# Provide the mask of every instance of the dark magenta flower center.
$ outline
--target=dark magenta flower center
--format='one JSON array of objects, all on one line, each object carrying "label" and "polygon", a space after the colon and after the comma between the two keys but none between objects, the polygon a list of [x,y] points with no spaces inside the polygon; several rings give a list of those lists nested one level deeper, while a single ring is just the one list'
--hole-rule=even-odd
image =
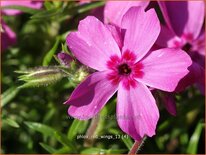
[{"label": "dark magenta flower center", "polygon": [[120,64],[122,65],[118,66],[118,73],[121,75],[129,75],[132,71],[130,67],[129,68],[128,64],[124,63],[125,64]]},{"label": "dark magenta flower center", "polygon": [[110,72],[109,72],[107,76],[108,80],[110,80],[112,84],[116,85],[120,83],[122,81],[124,88],[128,90],[131,88],[129,87],[136,87],[137,82],[136,82],[135,78],[142,78],[144,74],[143,71],[144,66],[143,65],[141,62],[136,62],[136,55],[128,50],[126,51],[125,51],[121,57],[120,57],[116,55],[111,56],[109,60],[107,62],[107,66]]},{"label": "dark magenta flower center", "polygon": [[190,43],[186,43],[182,48],[182,50],[186,51],[187,52],[191,50],[192,46]]}]

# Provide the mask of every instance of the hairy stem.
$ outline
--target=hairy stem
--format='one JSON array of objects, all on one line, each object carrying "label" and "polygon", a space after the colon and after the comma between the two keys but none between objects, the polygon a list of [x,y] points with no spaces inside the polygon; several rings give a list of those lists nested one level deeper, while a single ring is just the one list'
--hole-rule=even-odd
[{"label": "hairy stem", "polygon": [[85,147],[89,147],[93,145],[95,139],[93,137],[95,133],[99,120],[99,115],[97,115],[97,116],[93,118],[89,127],[86,133],[86,137],[89,137],[85,139],[84,144]]},{"label": "hairy stem", "polygon": [[146,135],[141,141],[136,141],[136,139],[133,145],[128,154],[138,154],[136,153],[140,150],[144,143],[146,139]]}]

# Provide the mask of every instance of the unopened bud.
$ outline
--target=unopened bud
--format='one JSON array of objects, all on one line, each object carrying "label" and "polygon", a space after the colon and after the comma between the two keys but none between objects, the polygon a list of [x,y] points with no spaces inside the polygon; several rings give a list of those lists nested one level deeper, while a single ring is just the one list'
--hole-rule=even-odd
[{"label": "unopened bud", "polygon": [[61,52],[60,54],[59,52],[57,56],[61,64],[67,67],[70,67],[70,65],[73,60],[73,58],[69,55],[67,53]]},{"label": "unopened bud", "polygon": [[27,82],[23,85],[19,87],[21,88],[30,87],[34,87],[47,86],[47,85],[55,83],[64,77],[68,76],[67,75],[64,71],[57,67],[39,67],[25,71],[17,71],[17,73],[25,74],[20,76],[19,75],[19,80],[20,80]]}]

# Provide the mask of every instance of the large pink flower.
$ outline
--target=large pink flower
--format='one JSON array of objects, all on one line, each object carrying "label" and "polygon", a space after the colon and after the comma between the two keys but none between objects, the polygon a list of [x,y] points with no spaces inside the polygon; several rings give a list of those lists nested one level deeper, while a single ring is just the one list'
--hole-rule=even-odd
[{"label": "large pink flower", "polygon": [[[42,6],[42,1],[38,1],[26,0],[2,0],[1,2],[1,6],[10,6],[12,5],[23,6],[36,9],[40,9]],[[2,10],[3,14],[8,15],[16,15],[21,13],[21,11],[13,9],[6,9]]]},{"label": "large pink flower", "polygon": [[155,100],[147,86],[152,87],[166,91],[174,91],[180,79],[188,73],[187,67],[191,65],[190,57],[184,52],[180,50],[167,48],[149,52],[150,49],[158,37],[160,30],[160,24],[155,12],[153,9],[146,12],[140,7],[131,7],[122,19],[121,29],[110,25],[105,25],[96,18],[91,16],[86,17],[84,20],[80,21],[77,32],[71,32],[67,37],[67,43],[76,58],[85,65],[97,70],[97,71],[85,79],[74,91],[65,103],[71,105],[67,112],[74,117],[82,120],[89,119],[96,115],[113,95],[118,91],[117,96],[117,120],[120,127],[123,131],[127,133],[135,139],[140,140],[144,135],[153,136],[155,133],[157,122],[159,118],[159,112]]},{"label": "large pink flower", "polygon": [[162,26],[161,32],[159,37],[156,43],[162,47],[166,47],[182,49],[188,53],[192,57],[193,63],[189,69],[190,72],[182,79],[178,86],[176,90],[181,91],[185,89],[188,86],[196,82],[201,87],[204,92],[205,81],[204,83],[205,75],[205,37],[204,30],[201,30],[203,26],[204,18],[204,1],[185,1],[183,2],[159,2],[159,4],[166,22],[167,26]]}]

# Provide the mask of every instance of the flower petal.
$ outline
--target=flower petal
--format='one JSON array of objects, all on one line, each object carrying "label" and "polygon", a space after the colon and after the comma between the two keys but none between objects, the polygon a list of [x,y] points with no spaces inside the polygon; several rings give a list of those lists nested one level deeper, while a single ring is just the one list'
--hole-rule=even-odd
[{"label": "flower petal", "polygon": [[180,40],[172,30],[167,27],[163,25],[161,25],[161,31],[158,37],[158,39],[157,39],[155,44],[156,44],[162,47],[167,47],[171,48],[169,47],[174,47],[174,44],[170,43],[176,38],[178,38]]},{"label": "flower petal", "polygon": [[116,25],[121,26],[121,23],[123,15],[129,10],[129,8],[133,7],[134,6],[143,6],[141,7],[146,8],[149,3],[149,1],[108,1],[105,6],[104,13],[104,19],[105,23],[111,23]]},{"label": "flower petal", "polygon": [[189,33],[193,34],[194,39],[196,39],[199,35],[203,25],[205,13],[205,5],[204,1],[188,1],[188,17],[189,15],[188,19],[187,24],[185,28],[185,33]]},{"label": "flower petal", "polygon": [[161,96],[165,107],[166,109],[171,115],[176,116],[176,112],[177,113],[175,100],[172,94],[170,93],[162,92],[162,96]]},{"label": "flower petal", "polygon": [[144,85],[140,83],[137,83],[137,85],[134,89],[132,86],[129,90],[125,89],[123,85],[120,82],[117,99],[117,120],[119,125],[122,130],[131,136],[136,140],[140,140],[142,139],[144,135],[148,135],[150,137],[154,135],[155,135],[155,131],[158,119],[159,119],[159,112],[155,102],[155,100],[148,88]]},{"label": "flower petal", "polygon": [[143,73],[143,77],[139,78],[137,76],[137,80],[142,82],[149,86],[162,90],[172,92],[170,91],[174,91],[179,81],[188,73],[188,69],[187,69],[192,63],[192,62],[189,56],[183,51],[179,49],[174,49],[164,48],[166,49],[162,49],[150,52],[144,59],[139,62],[142,63],[143,67],[142,71]]},{"label": "flower petal", "polygon": [[188,87],[189,86],[190,86],[195,83],[202,83],[204,86],[203,82],[204,84],[205,74],[205,70],[198,64],[199,63],[193,62],[191,66],[187,69],[189,69],[189,73],[183,78],[180,80],[175,90],[177,92],[185,91],[183,90]]},{"label": "flower petal", "polygon": [[69,115],[73,116],[75,118],[83,120],[92,118],[94,116],[100,111],[109,99],[113,96],[117,89],[117,85],[113,85],[106,77],[107,76],[107,72],[96,72],[86,78],[86,80],[81,83],[73,92],[70,97],[65,103],[65,104],[69,104],[71,105],[68,110]]},{"label": "flower petal", "polygon": [[149,50],[155,42],[160,32],[160,25],[159,20],[156,14],[154,9],[150,9],[149,11],[145,12],[143,8],[139,7],[131,7],[124,16],[122,22],[122,27],[126,29],[126,33],[125,34],[123,52],[127,50],[130,50],[131,52],[135,52],[137,56],[137,61],[141,59]]},{"label": "flower petal", "polygon": [[1,51],[4,51],[5,50],[10,46],[14,45],[16,42],[16,33],[12,31],[10,27],[7,25],[6,24],[3,20],[1,20],[3,32],[1,32],[1,36],[2,38],[1,43],[2,47],[1,45]]},{"label": "flower petal", "polygon": [[[1,6],[9,6],[14,5],[27,7],[35,9],[39,9],[41,8],[43,3],[40,1],[36,1],[28,0],[24,1],[20,0],[4,0],[2,1],[1,2]],[[2,10],[3,14],[10,15],[16,15],[21,13],[21,11],[13,9],[6,9]]]},{"label": "flower petal", "polygon": [[103,23],[98,20],[97,18],[91,16],[87,16],[84,20],[80,21],[78,28],[78,32],[72,32],[68,35],[66,40],[68,45],[72,52],[79,61],[88,66],[97,70],[102,71],[107,69],[107,68],[106,64],[109,59],[111,55],[116,55],[120,56],[122,54],[121,53],[118,46],[109,30],[105,27]]},{"label": "flower petal", "polygon": [[[158,3],[160,7],[162,13],[165,21],[167,25],[173,33],[175,33],[174,28],[176,26],[172,25],[171,21],[172,22],[170,18],[172,17],[169,17],[173,15],[172,14],[169,10],[170,10],[169,8],[171,7],[168,7],[170,3],[172,3],[175,4],[172,2],[167,3],[169,2],[159,1],[158,2]],[[180,30],[179,29],[180,33],[180,37],[183,31],[182,29],[183,29],[184,24],[183,24],[178,27]],[[178,17],[176,13],[177,12],[172,12],[177,16],[179,22],[185,23],[185,19],[184,21],[179,20],[180,19],[178,14]],[[179,11],[180,11],[180,9],[176,9]],[[185,4],[183,1],[183,5]],[[177,32],[176,32],[177,34],[179,33]]]},{"label": "flower petal", "polygon": [[122,31],[124,30],[114,25],[111,25],[109,24],[105,26],[108,28],[112,35],[118,45],[120,49],[121,50],[123,46],[124,33],[126,32]]},{"label": "flower petal", "polygon": [[166,2],[160,1],[159,4],[166,22],[169,27],[180,37],[181,37],[183,33],[189,34],[193,34],[193,38],[196,39],[200,32],[203,24],[204,18],[204,1],[191,1],[171,2]]},{"label": "flower petal", "polygon": [[205,31],[203,30],[195,41],[193,41],[192,46],[192,50],[198,52],[198,54],[199,54],[205,57]]}]

